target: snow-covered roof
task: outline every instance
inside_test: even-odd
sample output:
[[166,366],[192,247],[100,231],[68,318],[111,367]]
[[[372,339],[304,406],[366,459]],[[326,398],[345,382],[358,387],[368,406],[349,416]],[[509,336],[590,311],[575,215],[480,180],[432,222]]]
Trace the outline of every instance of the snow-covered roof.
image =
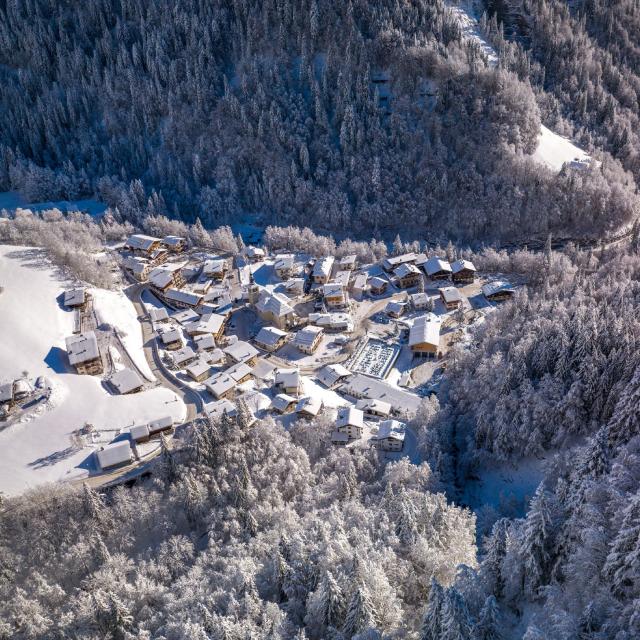
[[373,288],[379,289],[387,286],[388,285],[388,281],[380,277],[376,276],[369,280],[369,285]]
[[230,345],[223,349],[224,353],[228,355],[234,362],[245,362],[258,355],[257,349],[247,342],[238,340],[238,341]]
[[329,388],[336,384],[341,379],[351,375],[350,371],[340,363],[327,365],[317,372],[316,377],[322,384]]
[[452,270],[451,266],[447,260],[440,258],[434,256],[430,258],[424,264],[424,268],[428,276],[441,272],[451,272]]
[[202,301],[202,295],[183,290],[175,289],[168,289],[164,295],[167,299],[167,300],[191,306],[196,306]]
[[227,399],[222,399],[205,404],[203,408],[204,413],[210,418],[214,420],[220,418],[225,414],[230,417],[237,415],[237,409],[234,403],[233,403]]
[[248,257],[264,257],[265,253],[264,249],[257,247],[252,246],[248,246],[245,251],[245,252]]
[[458,289],[452,286],[449,286],[438,289],[445,303],[462,302],[462,297]]
[[260,344],[270,346],[274,346],[283,338],[287,337],[288,333],[272,326],[267,326],[261,328],[255,338],[255,341]]
[[383,264],[388,271],[402,264],[410,262],[414,262],[416,259],[416,255],[413,251],[402,255],[387,257],[383,262]]
[[66,346],[70,363],[73,365],[81,364],[99,357],[99,350],[96,337],[94,331],[90,331],[71,336],[66,338]]
[[212,259],[205,261],[204,265],[202,270],[204,275],[218,275],[222,273],[226,270],[226,260],[219,258],[221,259]]
[[279,254],[275,256],[274,269],[275,271],[284,270],[291,270],[293,267],[295,258],[293,254]]
[[476,270],[475,265],[471,261],[460,259],[451,264],[452,272],[454,274],[458,273],[464,270],[467,270],[475,272]]
[[425,343],[439,348],[440,340],[441,321],[438,317],[430,313],[415,319],[413,324],[410,329],[409,338],[409,346],[412,346]]
[[418,307],[420,306],[427,305],[430,298],[429,295],[423,292],[412,294],[409,297],[411,302],[414,307]]
[[131,440],[136,441],[136,442],[142,439],[148,438],[150,434],[149,430],[148,425],[144,424],[142,425],[138,425],[131,427],[130,432],[129,431]]
[[304,413],[308,415],[315,416],[319,413],[322,407],[322,402],[320,398],[316,396],[312,397],[305,397],[299,400],[297,404],[295,409],[297,413]]
[[14,394],[13,390],[14,388],[13,381],[8,383],[0,384],[0,403],[8,402],[12,400]]
[[201,360],[188,366],[186,370],[187,374],[193,378],[196,379],[200,377],[209,372],[210,366],[208,363]]
[[129,256],[123,261],[123,266],[130,271],[135,274],[142,274],[150,266],[146,259],[139,257],[133,256]]
[[300,374],[298,369],[277,369],[275,376],[275,385],[284,387],[289,388],[298,387],[300,383]]
[[172,427],[174,423],[172,416],[168,415],[154,420],[148,423],[148,427],[151,434],[156,433],[160,431],[168,429]]
[[78,306],[84,304],[85,300],[86,292],[84,288],[74,288],[64,292],[64,305],[69,307]]
[[269,378],[275,369],[275,365],[268,361],[264,359],[259,358],[256,363],[252,368],[252,374],[255,378],[263,380]]
[[182,340],[181,334],[180,334],[179,330],[174,328],[168,331],[162,332],[159,336],[163,344],[167,345]]
[[406,425],[398,420],[392,419],[385,420],[380,423],[377,435],[375,439],[379,440],[388,439],[392,439],[404,442],[405,436]]
[[204,382],[207,389],[217,398],[231,389],[235,388],[240,381],[252,372],[251,368],[243,363],[239,363],[226,370],[213,376]]
[[172,316],[176,321],[183,325],[185,325],[189,323],[199,319],[200,315],[192,309],[185,309],[179,312],[175,312]]
[[333,266],[335,259],[333,256],[327,256],[317,260],[314,265],[313,272],[312,274],[314,278],[317,277],[327,278],[330,277]]
[[357,260],[357,256],[355,254],[351,254],[343,257],[339,260],[340,265],[351,265],[355,264]]
[[354,290],[362,290],[366,287],[368,276],[366,273],[360,273],[355,276],[354,280],[352,285]]
[[196,358],[196,354],[190,346],[187,346],[173,352],[172,351],[171,357],[174,365],[178,366]]
[[297,399],[287,394],[278,394],[273,398],[271,406],[275,410],[282,413],[288,409],[292,405],[297,403]]
[[149,282],[154,286],[160,289],[163,289],[171,284],[173,280],[173,271],[160,267],[156,267],[149,275]]
[[318,326],[307,326],[297,332],[294,338],[294,344],[297,346],[311,346],[318,337],[323,332],[323,328]]
[[406,303],[398,301],[392,300],[385,306],[385,312],[388,314],[392,314],[401,315],[404,311]]
[[343,407],[338,410],[336,425],[338,429],[348,426],[353,426],[362,428],[364,423],[364,415],[362,410],[354,407]]
[[323,293],[324,297],[342,297],[344,294],[344,288],[342,283],[336,282],[332,282],[323,285]]
[[211,313],[202,316],[197,320],[186,325],[185,329],[189,335],[200,334],[217,334],[223,326],[226,320],[224,316],[215,313]]
[[361,410],[366,413],[374,413],[384,415],[388,415],[391,411],[391,404],[382,400],[365,398],[357,401],[356,404],[356,408]]
[[154,244],[161,241],[157,238],[142,234],[132,234],[128,239],[125,244],[128,247],[135,249],[147,251],[151,249]]
[[398,278],[403,278],[413,274],[414,275],[420,275],[420,271],[414,264],[408,263],[402,263],[393,271],[394,275]]
[[113,374],[109,380],[110,384],[121,394],[125,394],[142,387],[143,382],[137,373],[131,369],[125,368]]
[[132,452],[129,440],[124,440],[105,445],[102,449],[96,452],[99,465],[103,469],[128,462],[132,461]]
[[270,313],[278,317],[289,315],[294,313],[293,309],[290,305],[290,300],[282,294],[278,293],[269,294],[267,291],[262,291],[256,306],[259,312],[266,313]]
[[311,313],[308,317],[309,321],[319,326],[334,329],[340,329],[349,332],[353,331],[353,321],[349,313],[341,312],[333,312],[329,313]]
[[186,243],[186,239],[182,237],[171,235],[163,237],[162,243],[168,246],[173,247],[179,246],[181,244]]
[[150,319],[154,322],[158,322],[169,319],[167,308],[163,307],[152,307],[149,311],[149,315]]
[[285,289],[292,292],[299,292],[303,291],[304,287],[304,278],[291,278],[284,283]]
[[515,293],[515,289],[509,282],[501,280],[497,280],[492,282],[487,283],[482,286],[482,292],[485,297],[490,297],[493,295],[500,293],[507,293],[511,294]]

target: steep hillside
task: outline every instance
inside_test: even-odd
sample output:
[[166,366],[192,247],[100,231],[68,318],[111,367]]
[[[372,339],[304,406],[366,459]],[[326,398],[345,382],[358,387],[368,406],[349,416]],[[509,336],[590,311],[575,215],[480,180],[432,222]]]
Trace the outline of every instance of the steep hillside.
[[539,105],[546,105],[544,95],[534,95],[527,77],[497,66],[491,50],[469,37],[458,11],[437,0],[332,3],[325,1],[240,3],[195,1],[99,0],[88,5],[35,0],[0,7],[0,79],[3,84],[0,107],[9,126],[0,132],[0,188],[21,190],[29,200],[73,199],[95,191],[129,220],[158,212],[215,225],[252,215],[266,222],[295,223],[354,234],[388,234],[398,230],[430,239],[447,236],[476,242],[496,239],[523,240],[553,232],[582,238],[612,233],[635,217],[635,184],[609,156],[586,170],[560,172],[530,160],[540,128]]

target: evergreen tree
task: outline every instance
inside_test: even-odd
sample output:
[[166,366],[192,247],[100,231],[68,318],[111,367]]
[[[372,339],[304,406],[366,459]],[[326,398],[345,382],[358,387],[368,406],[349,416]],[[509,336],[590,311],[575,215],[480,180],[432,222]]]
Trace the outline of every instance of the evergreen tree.
[[346,638],[351,638],[355,635],[375,627],[376,623],[376,616],[374,608],[370,598],[363,585],[357,585],[352,594],[345,617],[344,625],[342,630]]
[[441,611],[441,640],[472,640],[473,623],[465,602],[461,594],[453,587],[449,587],[445,592],[443,605]]
[[489,596],[486,600],[480,612],[479,618],[475,626],[473,636],[474,640],[501,640],[502,636],[500,632],[500,627],[499,620],[500,614],[497,602],[494,596]]
[[427,609],[424,615],[421,628],[420,640],[441,640],[443,631],[442,619],[445,596],[443,588],[432,578],[430,589]]

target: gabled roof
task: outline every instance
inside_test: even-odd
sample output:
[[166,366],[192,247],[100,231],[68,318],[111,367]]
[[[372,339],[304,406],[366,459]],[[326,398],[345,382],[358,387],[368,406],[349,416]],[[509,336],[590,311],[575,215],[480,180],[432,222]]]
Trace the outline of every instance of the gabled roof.
[[171,355],[172,360],[175,365],[179,365],[196,358],[196,354],[190,346],[187,346],[175,351]]
[[320,398],[316,396],[312,397],[305,397],[299,400],[296,406],[296,413],[304,413],[308,415],[314,416],[318,414],[322,407],[322,402]]
[[287,337],[288,333],[272,326],[267,326],[261,328],[255,338],[255,342],[269,346],[274,346],[283,338]]
[[424,263],[424,268],[428,276],[436,273],[443,272],[451,272],[452,270],[451,266],[448,261],[434,256],[428,259],[426,263]]
[[208,275],[225,272],[224,271],[226,268],[226,261],[223,259],[211,259],[204,262],[203,268],[203,274]]
[[274,380],[276,386],[282,386],[287,388],[298,387],[300,384],[300,374],[298,369],[277,369],[275,376],[275,382]]
[[258,355],[257,349],[247,342],[238,340],[238,341],[230,345],[223,349],[224,353],[231,357],[236,362],[245,362]]
[[175,328],[168,331],[165,331],[159,334],[159,336],[163,344],[169,344],[174,342],[181,341],[182,337],[178,329]]
[[297,399],[287,394],[277,394],[272,401],[272,408],[277,411],[281,413],[285,411],[292,405],[297,403]]
[[125,368],[113,374],[109,380],[109,381],[120,394],[125,394],[141,387],[143,383],[141,379],[135,371]]
[[264,290],[261,294],[256,306],[259,312],[266,313],[270,313],[278,317],[289,315],[295,312],[289,303],[290,299],[279,293],[270,294]]
[[380,288],[384,287],[388,285],[388,281],[380,277],[375,276],[377,277],[370,278],[369,283],[372,288]]
[[432,313],[416,318],[410,329],[409,338],[409,346],[426,343],[438,347],[440,343],[440,336],[441,322],[439,318]]
[[173,313],[172,316],[174,319],[182,325],[185,325],[191,322],[198,320],[199,316],[197,312],[192,309],[185,309],[178,312]]
[[188,374],[194,378],[197,378],[210,371],[210,365],[206,362],[200,360],[188,366],[186,370]]
[[164,295],[169,301],[173,301],[192,306],[196,306],[202,301],[202,295],[182,290],[174,289],[168,289]]
[[511,294],[515,293],[515,289],[509,282],[501,280],[495,280],[497,281],[489,282],[482,286],[482,293],[487,297],[503,292]]
[[186,239],[182,237],[171,235],[164,237],[162,241],[165,245],[174,247],[186,242]]
[[473,262],[462,259],[460,259],[451,264],[452,272],[455,274],[460,272],[464,270],[474,271],[475,273],[476,269]]
[[364,416],[363,411],[354,407],[343,407],[338,410],[336,425],[338,429],[348,426],[353,426],[362,428],[364,423]]
[[379,440],[388,439],[392,439],[404,442],[405,436],[406,425],[398,420],[391,419],[380,422],[378,433],[375,439]]
[[377,399],[369,399],[365,398],[357,401],[356,403],[356,407],[366,413],[367,412],[377,413],[387,415],[391,412],[392,407],[391,404],[385,401]]
[[227,399],[222,399],[205,404],[203,408],[204,413],[210,418],[214,420],[220,418],[224,415],[231,417],[237,415],[236,405]]
[[80,364],[98,358],[100,354],[96,337],[94,331],[90,331],[72,336],[66,338],[66,346],[69,360],[72,365]]
[[147,251],[155,244],[161,241],[157,238],[142,234],[132,234],[128,239],[125,244],[129,247],[136,249]]
[[295,257],[293,254],[279,254],[275,256],[274,269],[277,271],[283,269],[289,270],[293,268]]
[[210,333],[206,333],[208,334],[196,335],[194,339],[195,344],[198,351],[216,348],[216,344],[214,336]]
[[311,346],[318,336],[322,334],[324,328],[317,326],[307,326],[302,329],[296,333],[294,340],[294,345]]
[[167,309],[164,307],[152,307],[149,311],[149,316],[152,321],[155,322],[166,320],[169,318]]
[[315,277],[329,277],[335,260],[334,256],[327,256],[319,259],[315,262],[312,275]]
[[322,384],[329,388],[336,384],[340,379],[348,377],[352,373],[345,367],[339,363],[327,365],[317,372],[316,377]]
[[323,285],[323,294],[325,297],[329,297],[344,296],[344,288],[342,283],[336,282],[332,282]]
[[447,286],[449,287],[444,287],[439,290],[442,297],[445,303],[460,302],[462,301],[462,297],[458,289],[452,286]]
[[401,278],[405,277],[409,275],[420,275],[420,271],[414,264],[408,263],[403,263],[395,269],[393,273],[396,277]]
[[163,289],[171,284],[173,280],[173,271],[159,267],[152,271],[149,275],[149,282],[156,287],[160,289]]
[[186,331],[191,335],[198,333],[201,334],[217,334],[223,326],[226,320],[224,316],[214,313],[204,315],[197,320],[191,322],[185,326]]

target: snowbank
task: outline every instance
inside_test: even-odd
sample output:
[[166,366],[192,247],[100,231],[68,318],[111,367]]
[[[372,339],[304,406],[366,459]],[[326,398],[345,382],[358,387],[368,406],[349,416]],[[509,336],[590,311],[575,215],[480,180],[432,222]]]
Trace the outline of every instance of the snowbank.
[[0,316],[2,320],[3,338],[0,342],[0,380],[9,380],[21,375],[25,369],[31,378],[44,374],[51,380],[55,391],[55,401],[46,410],[0,432],[0,490],[8,495],[15,495],[37,485],[85,474],[93,468],[92,447],[77,450],[72,447],[70,435],[89,421],[100,433],[96,445],[108,442],[116,436],[118,430],[170,414],[179,422],[186,417],[186,408],[180,399],[170,390],[160,387],[127,396],[111,396],[98,377],[76,375],[68,369],[64,338],[72,333],[73,313],[64,310],[57,300],[68,283],[59,280],[53,268],[44,260],[42,250],[0,245],[0,277],[4,292],[0,294]]
[[96,288],[89,290],[94,300],[94,307],[100,323],[107,323],[117,329],[123,344],[129,355],[139,369],[149,381],[156,381],[144,354],[142,329],[139,321],[137,312],[133,304],[122,291],[110,291]]

